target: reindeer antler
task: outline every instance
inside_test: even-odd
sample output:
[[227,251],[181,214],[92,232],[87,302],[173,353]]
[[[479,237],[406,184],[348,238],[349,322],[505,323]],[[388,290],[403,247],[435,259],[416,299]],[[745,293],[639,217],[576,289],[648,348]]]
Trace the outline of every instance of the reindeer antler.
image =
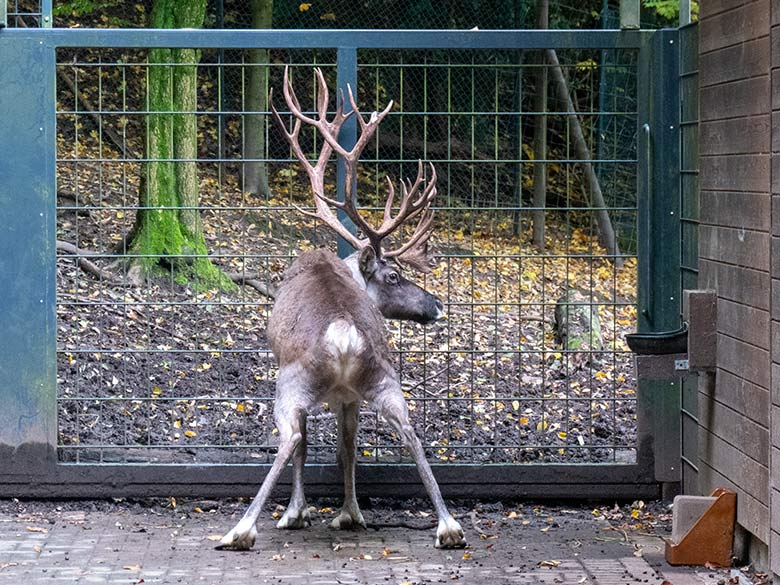
[[[415,181],[401,182],[403,194],[397,214],[393,217],[392,212],[395,190],[388,176],[388,192],[382,224],[377,228],[372,227],[357,210],[354,198],[350,196],[357,173],[357,163],[362,152],[393,105],[392,99],[382,112],[373,112],[367,122],[359,111],[350,86],[346,87],[352,111],[343,113],[344,95],[340,94],[333,120],[327,120],[329,93],[321,68],[314,68],[319,90],[317,102],[317,119],[307,116],[302,112],[285,66],[283,88],[285,100],[294,119],[293,131],[288,131],[272,102],[273,91],[269,97],[271,110],[294,154],[307,172],[315,198],[316,212],[311,212],[295,207],[303,213],[321,220],[358,250],[368,245],[373,247],[378,257],[394,258],[424,272],[429,272],[432,266],[426,248],[433,228],[433,212],[431,205],[436,194],[436,171],[431,163],[431,177],[418,196],[424,182],[423,162],[418,160],[418,173]],[[345,163],[345,201],[338,201],[324,195],[324,170],[334,150]],[[317,128],[324,140],[316,165],[312,166],[299,144],[299,134],[302,122]],[[380,243],[403,224],[419,215],[418,222],[409,240],[395,250],[383,251]],[[357,115],[360,134],[354,147],[348,151],[338,143],[338,135],[342,125],[353,113]],[[333,208],[341,209],[355,224],[366,237],[360,238],[351,233],[338,219]]]

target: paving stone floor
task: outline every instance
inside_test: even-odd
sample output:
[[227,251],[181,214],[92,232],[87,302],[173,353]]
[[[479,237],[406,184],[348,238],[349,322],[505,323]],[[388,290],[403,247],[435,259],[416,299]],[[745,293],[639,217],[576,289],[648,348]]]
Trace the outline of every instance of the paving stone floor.
[[700,568],[674,568],[664,564],[662,534],[617,528],[585,507],[486,504],[456,509],[470,545],[465,550],[435,550],[433,520],[426,512],[382,505],[363,510],[370,529],[358,532],[338,532],[327,528],[333,511],[326,507],[313,509],[313,526],[302,531],[275,530],[271,509],[260,518],[257,542],[250,552],[215,551],[214,539],[231,528],[243,512],[246,503],[202,501],[173,502],[83,501],[56,502],[0,500],[0,584],[26,585],[42,583],[203,584],[379,584],[408,585],[426,583],[501,584],[506,583],[715,585],[729,582],[729,572]]

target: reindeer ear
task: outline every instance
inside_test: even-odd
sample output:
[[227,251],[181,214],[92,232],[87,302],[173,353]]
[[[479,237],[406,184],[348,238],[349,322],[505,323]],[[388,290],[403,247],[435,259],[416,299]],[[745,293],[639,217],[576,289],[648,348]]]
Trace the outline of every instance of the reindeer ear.
[[361,274],[367,279],[377,270],[378,266],[376,253],[374,249],[371,245],[366,245],[361,251],[359,257],[359,266]]

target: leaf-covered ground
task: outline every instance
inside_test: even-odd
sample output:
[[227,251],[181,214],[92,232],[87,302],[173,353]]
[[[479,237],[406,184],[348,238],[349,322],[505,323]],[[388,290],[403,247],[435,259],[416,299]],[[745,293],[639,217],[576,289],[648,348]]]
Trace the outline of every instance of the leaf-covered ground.
[[[571,212],[549,213],[547,247],[544,253],[530,245],[528,218],[523,215],[517,236],[512,212],[451,207],[439,213],[435,244],[441,263],[423,282],[447,304],[447,319],[427,327],[388,321],[389,335],[415,426],[433,458],[454,463],[561,461],[570,462],[633,461],[636,436],[635,378],[623,335],[635,328],[636,262],[631,258],[619,269],[604,257],[585,215]],[[264,461],[274,452],[275,432],[272,415],[276,363],[266,347],[265,328],[272,301],[247,286],[228,292],[178,285],[172,276],[151,279],[144,287],[128,287],[102,281],[80,271],[71,258],[58,260],[58,346],[59,436],[62,458],[71,461]],[[214,262],[229,272],[245,272],[273,286],[297,250],[334,244],[330,233],[299,215],[289,204],[307,202],[303,179],[286,166],[272,167],[275,198],[267,201],[240,192],[233,175],[201,170],[202,217]],[[58,238],[99,253],[93,262],[121,278],[125,265],[116,247],[133,224],[138,166],[108,163],[59,164]],[[569,289],[579,290],[599,314],[604,349],[567,353],[554,338],[555,302]],[[397,439],[367,407],[361,415],[360,461],[396,461],[404,457]],[[335,420],[326,406],[310,417],[310,461],[335,460]],[[371,179],[360,176],[366,188]]]

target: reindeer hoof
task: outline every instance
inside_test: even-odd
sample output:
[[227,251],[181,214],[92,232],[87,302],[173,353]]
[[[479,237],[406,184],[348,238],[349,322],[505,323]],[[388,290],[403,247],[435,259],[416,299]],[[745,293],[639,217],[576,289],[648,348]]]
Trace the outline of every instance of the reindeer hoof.
[[450,517],[450,518],[440,520],[438,525],[435,546],[437,548],[462,548],[466,546],[466,542],[464,536],[463,531],[460,525],[455,519]]
[[249,525],[242,521],[239,524],[224,536],[215,547],[217,550],[249,550],[254,544],[257,534],[257,530],[254,524]]
[[360,510],[356,508],[353,510],[342,509],[339,515],[331,521],[330,528],[338,530],[352,530],[360,528],[366,529],[366,523]]
[[310,513],[307,506],[304,504],[301,508],[296,508],[289,506],[280,520],[277,522],[276,527],[279,529],[300,529],[311,526]]

